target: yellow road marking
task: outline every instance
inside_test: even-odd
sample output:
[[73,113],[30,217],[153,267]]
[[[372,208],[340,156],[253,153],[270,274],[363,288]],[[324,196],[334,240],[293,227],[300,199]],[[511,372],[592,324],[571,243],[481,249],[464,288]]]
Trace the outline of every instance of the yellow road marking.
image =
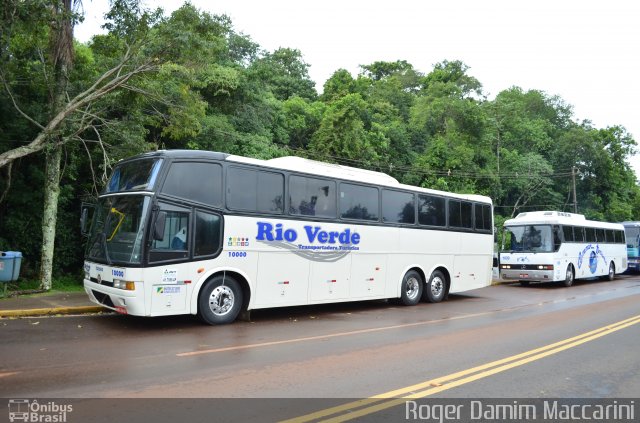
[[342,422],[367,415],[405,403],[407,399],[423,398],[453,388],[523,365],[580,345],[636,324],[640,323],[640,315],[593,330],[586,333],[509,357],[455,373],[360,400],[348,403],[284,421],[283,423],[300,423],[313,421],[341,413],[344,414],[322,421],[331,422]]

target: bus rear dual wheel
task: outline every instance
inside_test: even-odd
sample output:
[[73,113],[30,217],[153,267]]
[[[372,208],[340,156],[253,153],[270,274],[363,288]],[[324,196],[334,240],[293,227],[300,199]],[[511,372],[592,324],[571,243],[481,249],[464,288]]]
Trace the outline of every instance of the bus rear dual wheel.
[[444,299],[446,291],[446,280],[442,272],[438,270],[434,271],[425,286],[422,276],[417,271],[411,270],[405,274],[402,283],[401,297],[400,300],[403,305],[410,306],[415,305],[421,300],[434,303],[440,302]]
[[610,262],[608,273],[608,274],[602,277],[603,280],[612,281],[615,279],[615,264],[612,262]]

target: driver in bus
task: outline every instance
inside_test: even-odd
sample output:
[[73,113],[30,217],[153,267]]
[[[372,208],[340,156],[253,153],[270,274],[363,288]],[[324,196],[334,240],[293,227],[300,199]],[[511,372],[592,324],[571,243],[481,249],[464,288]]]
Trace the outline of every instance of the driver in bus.
[[182,227],[176,234],[173,238],[171,244],[171,249],[176,250],[186,250],[186,227]]

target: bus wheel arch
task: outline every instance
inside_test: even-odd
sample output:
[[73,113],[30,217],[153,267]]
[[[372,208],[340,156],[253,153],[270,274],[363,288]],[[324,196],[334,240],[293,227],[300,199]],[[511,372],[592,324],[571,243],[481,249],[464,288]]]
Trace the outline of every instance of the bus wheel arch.
[[[248,282],[244,276],[239,273],[232,271],[219,271],[209,276],[200,287],[197,297],[197,313],[201,320],[208,324],[225,324],[233,322],[240,314],[248,309],[251,294]],[[210,303],[212,300],[225,301],[232,301],[233,303],[227,309],[219,303],[217,307],[211,307]]]
[[450,289],[451,281],[449,273],[444,267],[439,267],[434,269],[427,280],[426,280],[422,295],[422,300],[427,302],[436,303],[441,301],[447,298]]

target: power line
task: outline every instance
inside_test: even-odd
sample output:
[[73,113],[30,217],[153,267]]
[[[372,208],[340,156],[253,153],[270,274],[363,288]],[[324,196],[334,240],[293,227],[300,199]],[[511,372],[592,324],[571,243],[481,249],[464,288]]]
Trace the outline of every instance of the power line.
[[437,176],[457,178],[482,179],[536,179],[544,177],[551,178],[564,178],[572,176],[572,169],[550,173],[507,172],[499,174],[491,174],[475,172],[469,172],[454,170],[425,170],[417,167],[395,166],[388,164],[373,163],[357,159],[352,159],[334,156],[328,154],[311,152],[307,150],[288,148],[290,150],[304,156],[326,161],[334,161],[344,165],[356,166],[361,168],[385,172],[392,171],[410,172],[428,176]]

